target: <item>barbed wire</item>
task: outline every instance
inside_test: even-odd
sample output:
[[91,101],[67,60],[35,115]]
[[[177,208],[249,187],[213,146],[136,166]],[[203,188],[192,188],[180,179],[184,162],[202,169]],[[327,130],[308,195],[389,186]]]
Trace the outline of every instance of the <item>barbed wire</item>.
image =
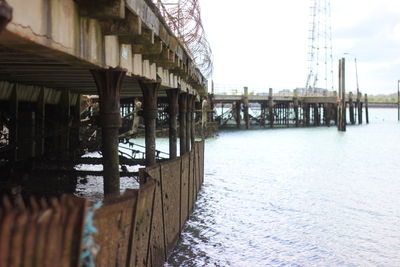
[[193,59],[199,69],[203,74],[207,78],[211,76],[213,71],[213,60],[211,47],[207,39],[201,18],[200,0],[152,0],[157,6],[169,27],[176,35],[185,47],[187,51]]

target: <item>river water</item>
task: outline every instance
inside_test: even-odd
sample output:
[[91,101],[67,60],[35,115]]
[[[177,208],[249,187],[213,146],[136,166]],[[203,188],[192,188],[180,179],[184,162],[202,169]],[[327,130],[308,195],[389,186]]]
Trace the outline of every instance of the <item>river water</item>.
[[179,243],[166,266],[376,266],[400,266],[400,125],[397,121],[397,111],[393,109],[370,109],[370,125],[348,126],[346,133],[340,133],[334,127],[223,131],[217,138],[206,140],[205,179],[194,211],[183,232]]

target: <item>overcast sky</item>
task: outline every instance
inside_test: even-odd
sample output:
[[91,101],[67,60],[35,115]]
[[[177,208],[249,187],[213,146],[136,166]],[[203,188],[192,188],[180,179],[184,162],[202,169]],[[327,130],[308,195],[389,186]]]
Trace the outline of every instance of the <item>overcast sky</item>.
[[[203,23],[214,54],[214,70],[213,79],[216,85],[248,85],[251,89],[255,88],[259,90],[271,87],[275,90],[288,89],[305,86],[307,75],[307,61],[310,0],[281,0],[277,1],[265,0],[201,0]],[[356,91],[354,57],[357,57],[360,90],[367,94],[392,93],[397,91],[397,81],[400,77],[400,0],[332,0],[332,13],[334,73],[335,88],[337,88],[337,66],[339,57],[346,57],[346,91]]]

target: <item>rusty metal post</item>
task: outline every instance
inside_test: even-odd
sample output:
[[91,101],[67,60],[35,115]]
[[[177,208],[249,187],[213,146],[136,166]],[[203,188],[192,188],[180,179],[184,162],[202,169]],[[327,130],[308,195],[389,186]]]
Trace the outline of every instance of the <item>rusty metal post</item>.
[[118,131],[121,126],[120,105],[120,91],[126,71],[119,69],[108,69],[106,70],[90,70],[93,76],[96,84],[99,95],[100,107],[100,121],[102,129],[102,147],[104,176],[104,192],[105,196],[115,195],[119,194],[120,190],[119,162],[118,147]]
[[145,155],[146,153],[145,163],[147,167],[156,164],[156,154],[155,156],[156,149],[156,145],[155,141],[156,137],[156,120],[158,115],[157,100],[157,91],[160,86],[160,81],[155,82],[139,80],[139,84],[141,88],[143,95],[143,115],[145,127]]
[[181,156],[187,152],[186,137],[186,123],[187,103],[187,93],[181,93],[179,96],[179,124],[180,144],[180,154]]
[[173,159],[177,157],[177,124],[178,104],[178,100],[180,89],[178,88],[174,88],[176,89],[172,89],[166,90],[169,106],[168,110],[169,112],[169,155],[170,159]]

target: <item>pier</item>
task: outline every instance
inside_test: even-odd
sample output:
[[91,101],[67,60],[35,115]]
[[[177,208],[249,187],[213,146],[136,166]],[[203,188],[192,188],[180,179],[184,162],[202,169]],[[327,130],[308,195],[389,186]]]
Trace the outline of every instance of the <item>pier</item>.
[[[220,128],[243,128],[248,129],[252,127],[272,128],[279,127],[300,127],[323,126],[331,126],[340,124],[340,117],[344,123],[354,125],[363,123],[363,113],[368,124],[368,96],[360,93],[354,95],[350,92],[339,97],[337,92],[327,92],[323,95],[298,95],[295,89],[293,93],[281,94],[274,94],[273,89],[269,89],[267,93],[248,94],[248,87],[244,87],[243,94],[221,94],[215,93],[212,97],[214,104],[218,110],[215,115],[215,120],[217,121]],[[345,113],[339,113],[341,106],[348,111],[348,115]]]
[[[0,166],[0,266],[101,266],[162,266],[178,240],[181,231],[193,208],[204,177],[204,137],[209,117],[203,106],[208,100],[207,81],[185,45],[178,39],[155,4],[147,0],[114,0],[110,1],[72,0],[31,1],[9,0],[0,2],[0,107],[1,125]],[[102,196],[94,201],[72,196],[79,179],[89,180],[96,176],[103,177]],[[166,128],[170,151],[162,151],[156,147],[156,136]],[[120,177],[129,177],[138,188],[128,189],[122,194]],[[141,146],[132,141],[137,136],[145,137],[145,145]],[[75,168],[81,164],[97,166],[88,170]],[[89,152],[97,152],[101,157],[81,157]]]

